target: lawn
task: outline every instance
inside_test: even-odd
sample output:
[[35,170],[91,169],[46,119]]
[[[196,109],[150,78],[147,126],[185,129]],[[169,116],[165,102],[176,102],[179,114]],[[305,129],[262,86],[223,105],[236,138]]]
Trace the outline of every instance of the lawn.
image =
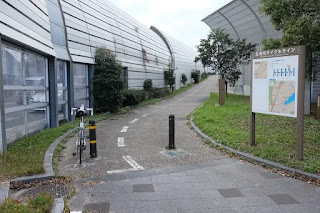
[[250,136],[249,130],[250,124],[250,97],[230,94],[226,99],[226,104],[218,107],[214,105],[218,103],[218,93],[213,93],[209,99],[199,108],[193,114],[195,124],[206,134],[223,144],[244,152],[250,153],[256,156],[283,164],[295,168],[314,173],[320,173],[320,122],[313,118],[306,116],[304,126],[305,130],[304,135],[304,161],[299,161],[295,159],[296,131],[296,125],[297,123],[295,118],[268,115],[260,114],[256,114],[256,147],[249,146]]

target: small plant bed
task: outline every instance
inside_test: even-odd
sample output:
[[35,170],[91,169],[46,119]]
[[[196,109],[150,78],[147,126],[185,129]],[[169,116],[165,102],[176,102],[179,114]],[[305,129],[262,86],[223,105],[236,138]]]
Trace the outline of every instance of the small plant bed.
[[200,130],[220,143],[238,150],[249,153],[262,158],[283,164],[287,166],[308,172],[320,174],[320,122],[311,117],[305,116],[304,133],[304,161],[299,161],[295,158],[296,150],[296,119],[285,117],[260,114],[256,114],[256,146],[252,148],[249,144],[250,136],[249,130],[250,126],[250,97],[238,95],[229,94],[226,100],[226,104],[218,107],[214,105],[218,103],[218,94],[213,93],[209,99],[199,108],[193,113],[194,122]]
[[41,194],[33,198],[29,198],[28,197],[27,202],[22,202],[17,200],[11,199],[6,199],[0,207],[0,213],[50,213],[51,211],[53,206],[54,200],[53,196],[50,195],[45,193],[41,193]]

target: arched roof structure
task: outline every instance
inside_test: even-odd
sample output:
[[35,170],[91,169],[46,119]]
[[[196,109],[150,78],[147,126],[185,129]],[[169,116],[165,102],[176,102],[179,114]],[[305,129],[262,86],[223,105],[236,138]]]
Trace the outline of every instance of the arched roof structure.
[[264,14],[260,13],[259,9],[261,5],[260,0],[234,0],[229,3],[205,18],[202,21],[206,23],[210,28],[214,29],[221,28],[226,30],[230,35],[234,39],[245,39],[249,42],[258,44],[257,49],[260,50],[262,49],[261,41],[265,38],[279,38],[282,36],[282,32],[274,29],[271,22],[270,18]]

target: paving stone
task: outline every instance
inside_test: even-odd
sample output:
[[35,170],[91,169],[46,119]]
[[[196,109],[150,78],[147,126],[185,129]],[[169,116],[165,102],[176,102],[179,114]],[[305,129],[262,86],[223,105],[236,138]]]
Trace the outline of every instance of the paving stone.
[[274,195],[269,195],[269,196],[273,201],[279,205],[292,204],[300,204],[300,203],[288,194],[272,194]]
[[84,210],[85,211],[90,212],[107,213],[109,212],[110,204],[111,203],[105,202],[103,203],[92,203],[85,205]]
[[283,177],[278,174],[273,173],[269,172],[262,172],[258,174],[262,175],[261,176],[267,179],[272,179],[281,178]]
[[239,189],[234,188],[230,188],[228,189],[220,189],[218,190],[221,195],[225,198],[241,197],[245,197],[244,196],[239,190]]
[[133,192],[154,192],[154,188],[152,184],[134,184],[133,187]]

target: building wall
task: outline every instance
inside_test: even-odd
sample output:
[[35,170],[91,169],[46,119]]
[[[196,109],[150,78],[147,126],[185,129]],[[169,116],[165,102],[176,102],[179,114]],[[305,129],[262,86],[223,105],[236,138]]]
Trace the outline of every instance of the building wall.
[[[91,81],[94,71],[94,55],[97,47],[104,47],[109,49],[114,53],[127,71],[128,87],[134,89],[143,89],[144,79],[152,79],[154,87],[164,87],[164,76],[163,71],[174,58],[167,45],[168,41],[127,14],[105,0],[0,0],[0,111],[0,152],[6,149],[6,145],[23,136],[47,127],[57,127],[60,121],[70,120],[70,107],[79,107],[81,103],[88,107],[93,107],[92,85]],[[184,71],[188,76],[194,65],[194,51],[170,37],[177,58],[176,62],[179,74]]]
[[157,87],[164,87],[163,70],[170,59],[170,54],[168,49],[162,39],[152,31],[122,11],[118,9],[107,1],[101,0],[61,0],[62,9],[65,17],[67,30],[68,44],[72,59],[74,62],[94,64],[94,56],[96,48],[104,46],[114,52],[123,65],[128,67],[128,84],[129,88],[142,89],[144,80],[149,78],[153,80],[153,84]]

